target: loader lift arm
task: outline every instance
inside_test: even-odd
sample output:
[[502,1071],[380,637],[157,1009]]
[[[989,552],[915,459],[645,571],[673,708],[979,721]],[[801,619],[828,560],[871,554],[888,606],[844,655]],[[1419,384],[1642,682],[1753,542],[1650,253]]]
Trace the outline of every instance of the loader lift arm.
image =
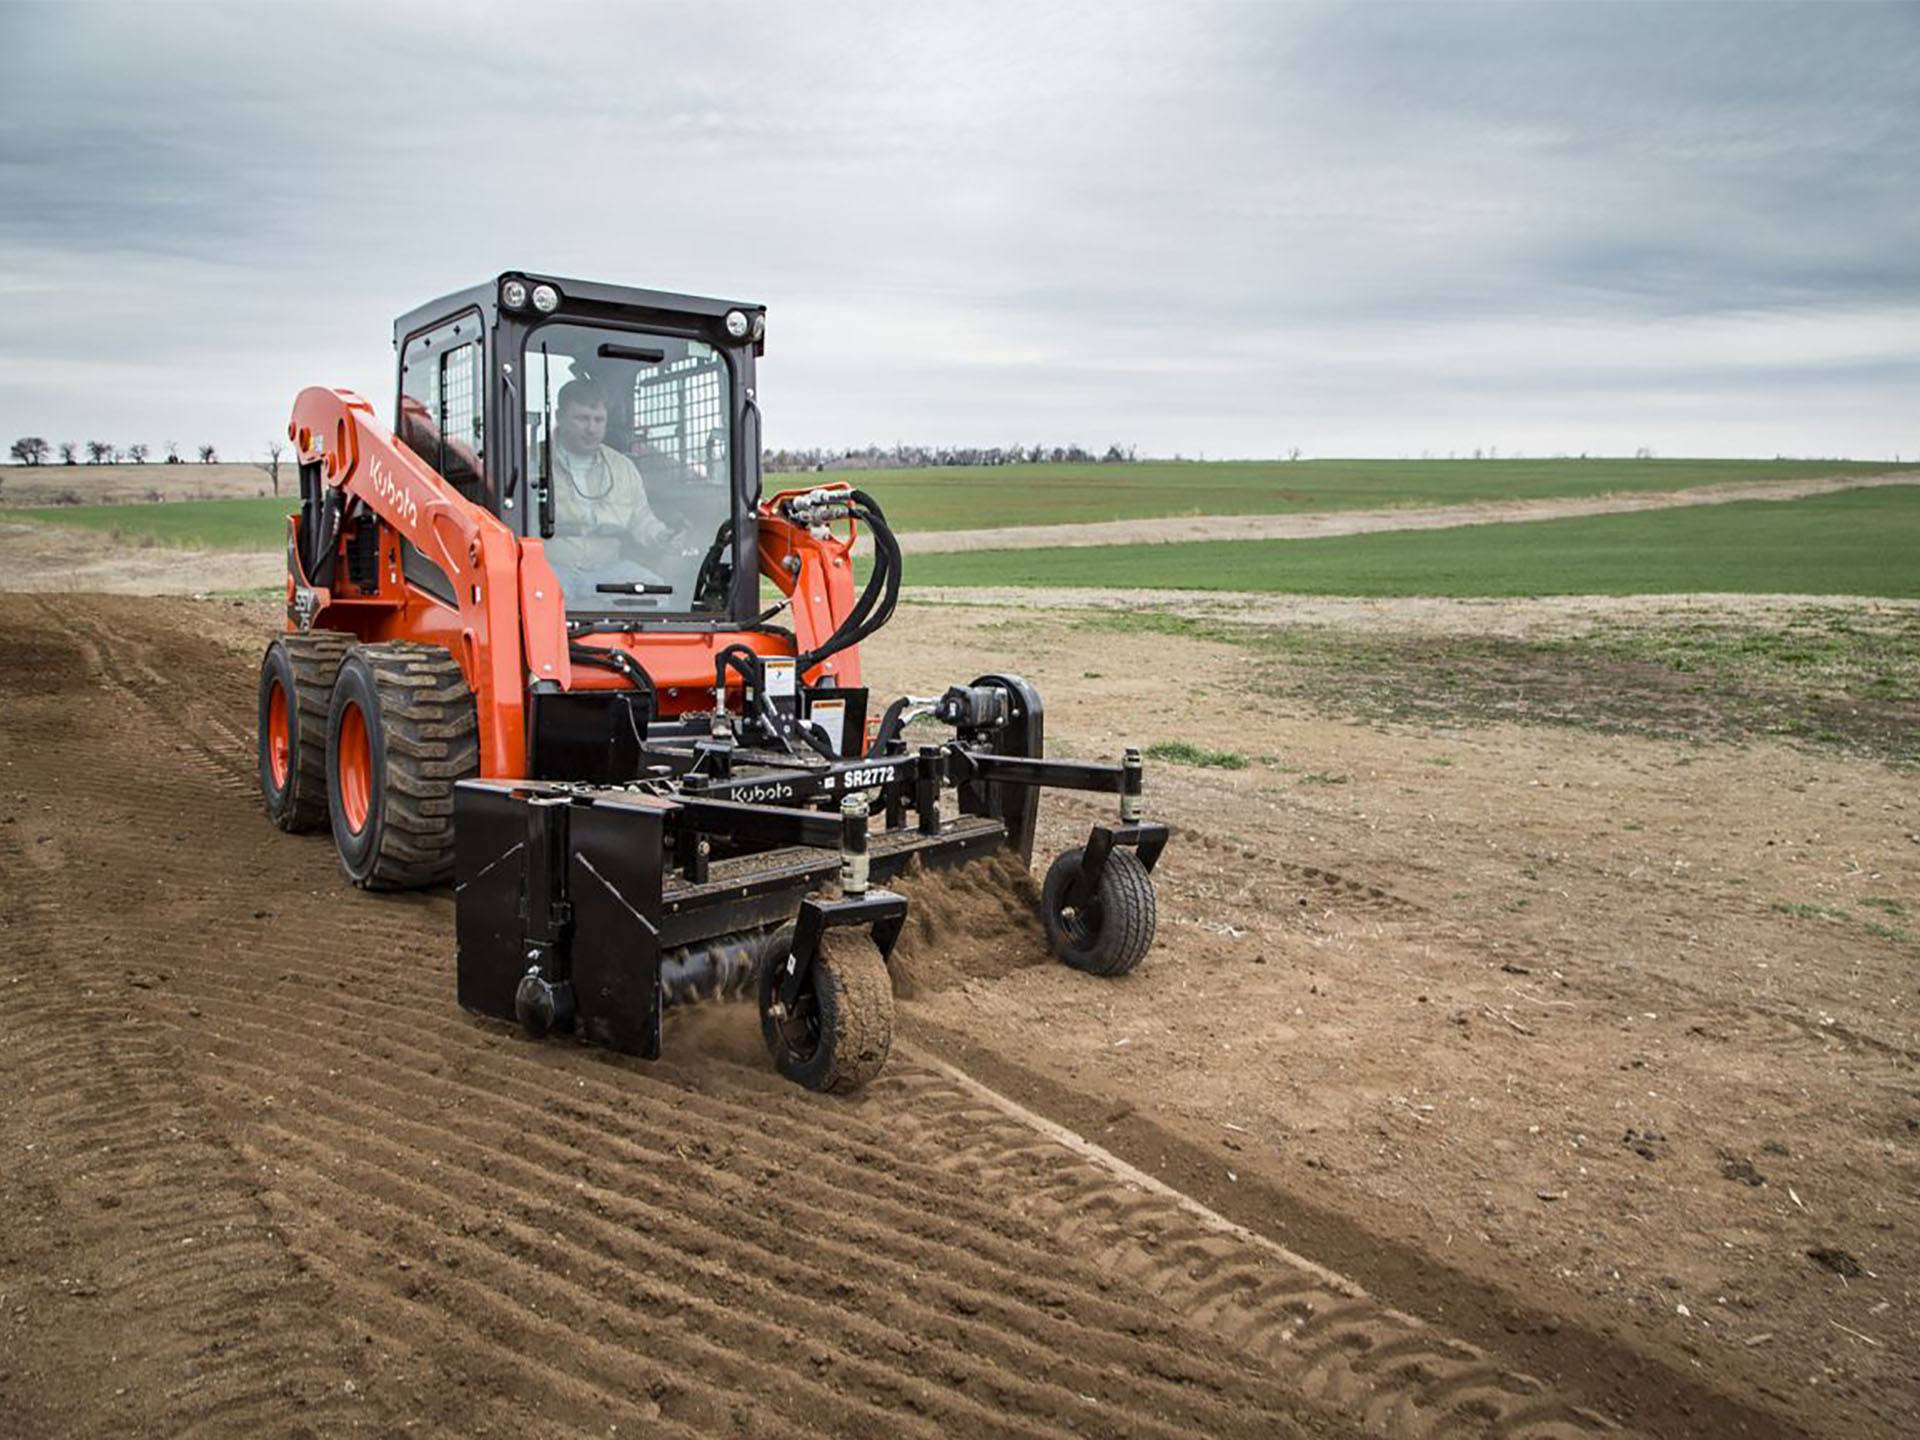
[[[318,513],[305,508],[289,520],[288,613],[298,627],[347,629],[368,642],[401,633],[439,641],[456,657],[481,710],[482,773],[510,779],[526,775],[527,757],[523,695],[528,673],[567,687],[572,679],[559,586],[537,540],[518,537],[498,518],[469,501],[383,428],[367,401],[351,391],[309,386],[296,400],[288,433],[301,467],[315,467],[321,486],[339,497],[333,503],[351,517],[359,505],[385,529],[371,588],[341,583],[337,566],[329,567],[331,584],[316,584],[304,558],[315,551],[301,526],[317,523]],[[411,546],[448,581],[447,594],[437,595],[406,581],[401,545]]]

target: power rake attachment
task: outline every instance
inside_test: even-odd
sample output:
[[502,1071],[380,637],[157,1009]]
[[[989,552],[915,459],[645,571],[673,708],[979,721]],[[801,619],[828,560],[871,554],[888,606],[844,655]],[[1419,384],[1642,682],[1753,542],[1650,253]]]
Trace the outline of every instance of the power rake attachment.
[[[762,664],[746,653],[719,662],[746,671],[744,714],[722,718],[708,738],[642,744],[643,779],[619,785],[488,779],[461,782],[455,797],[458,995],[467,1010],[522,1024],[531,1034],[566,1033],[651,1059],[661,1054],[664,1009],[698,999],[755,993],[766,1044],[780,1073],[815,1091],[853,1090],[880,1073],[892,1041],[893,1003],[888,967],[908,912],[908,898],[881,887],[917,860],[930,869],[958,866],[1008,850],[1031,862],[1039,790],[1050,787],[1117,795],[1117,823],[1092,825],[1087,842],[1055,859],[1042,886],[1043,918],[1053,950],[1069,965],[1105,977],[1130,972],[1151,947],[1156,920],[1151,872],[1168,840],[1167,826],[1142,820],[1142,763],[1134,750],[1118,765],[1043,759],[1040,697],[1017,676],[987,676],[932,701],[896,701],[866,755],[843,759],[797,740],[809,733],[792,700],[769,697]],[[956,728],[945,743],[910,745],[901,733],[908,718],[922,713]]]

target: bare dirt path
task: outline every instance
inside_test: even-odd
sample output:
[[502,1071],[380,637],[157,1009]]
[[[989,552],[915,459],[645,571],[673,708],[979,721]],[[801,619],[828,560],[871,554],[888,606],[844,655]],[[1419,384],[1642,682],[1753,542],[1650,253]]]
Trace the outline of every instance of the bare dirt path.
[[1741,482],[1672,491],[1302,514],[1163,517],[1069,524],[903,533],[899,538],[903,552],[909,554],[1236,539],[1302,539],[1401,530],[1419,530],[1624,513],[1742,501],[1785,501],[1859,488],[1920,483],[1920,470],[1868,476],[1831,476],[1796,480]]
[[66,593],[79,592],[137,595],[191,595],[265,589],[283,584],[287,575],[285,553],[186,550],[163,545],[129,546],[94,531],[60,525],[7,520],[0,511],[0,592]]
[[[251,498],[272,494],[272,481],[264,463],[184,463],[176,465],[154,462],[142,464],[7,466],[0,474],[0,509],[65,503],[122,504],[164,499],[168,501]],[[297,468],[289,461],[280,466],[281,486],[297,491]]]

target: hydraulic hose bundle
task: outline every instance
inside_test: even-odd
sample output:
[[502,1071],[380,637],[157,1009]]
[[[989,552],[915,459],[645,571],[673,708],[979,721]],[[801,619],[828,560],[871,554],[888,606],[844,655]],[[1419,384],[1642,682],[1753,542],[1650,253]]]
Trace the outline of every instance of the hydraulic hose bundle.
[[649,716],[657,714],[657,691],[651,675],[639,661],[623,650],[590,646],[576,642],[569,642],[569,655],[572,662],[612,670],[621,675],[646,696]]
[[[903,568],[900,547],[878,503],[866,492],[855,489],[833,498],[840,503],[833,508],[866,524],[874,537],[875,566],[858,600],[838,628],[819,647],[798,656],[797,667],[804,674],[825,659],[867,639],[889,621],[897,607]],[[809,514],[798,505],[794,506],[795,518],[808,524]]]

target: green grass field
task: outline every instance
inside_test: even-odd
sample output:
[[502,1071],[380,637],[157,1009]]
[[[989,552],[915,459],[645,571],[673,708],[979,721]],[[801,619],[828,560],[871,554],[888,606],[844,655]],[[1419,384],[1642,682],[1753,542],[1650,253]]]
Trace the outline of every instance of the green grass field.
[[1299,513],[1681,489],[1710,484],[1880,472],[1914,467],[1864,462],[1598,459],[1594,460],[1209,462],[1096,465],[1026,465],[986,468],[848,472],[819,476],[767,476],[768,491],[821,479],[847,479],[872,493],[900,530],[949,530],[1201,514],[1216,515]]
[[[1597,460],[1216,462],[1058,465],[766,476],[767,493],[824,480],[846,479],[874,493],[897,529],[923,531],[1205,514],[1296,513],[1678,489],[1718,483],[1874,473],[1906,467],[1867,462],[1603,459]],[[280,546],[291,499],[264,498],[11,509],[2,514],[98,529],[128,540],[232,549],[271,549]]]
[[192,548],[259,551],[280,549],[285,543],[287,517],[297,505],[297,499],[267,498],[0,509],[0,518],[23,518],[100,531],[127,543],[154,543]]
[[1920,597],[1920,486],[1895,486],[1782,502],[1749,502],[1620,515],[1301,540],[1224,541],[1155,545],[970,552],[909,556],[905,575],[909,585],[1168,588],[1362,596],[1508,596],[1715,592]]

